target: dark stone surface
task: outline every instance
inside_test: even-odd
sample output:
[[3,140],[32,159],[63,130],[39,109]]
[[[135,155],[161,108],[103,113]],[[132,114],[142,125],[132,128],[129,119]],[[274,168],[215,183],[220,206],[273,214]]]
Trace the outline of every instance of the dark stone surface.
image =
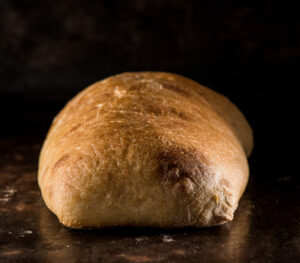
[[[262,262],[300,262],[300,233],[299,186],[296,182],[296,175],[275,173],[272,178],[266,179],[257,169],[253,169],[249,184],[232,222],[218,227],[203,229],[190,228],[173,230],[122,228],[95,230],[74,230],[63,227],[58,221],[55,215],[48,210],[42,200],[37,183],[37,160],[42,140],[30,137],[0,139],[1,148],[0,153],[0,262]],[[255,167],[255,161],[251,161],[251,167]]]

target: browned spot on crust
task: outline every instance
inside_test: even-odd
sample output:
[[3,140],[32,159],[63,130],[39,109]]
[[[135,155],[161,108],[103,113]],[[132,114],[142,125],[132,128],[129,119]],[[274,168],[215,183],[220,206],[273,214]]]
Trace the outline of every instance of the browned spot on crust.
[[149,103],[145,103],[144,105],[145,109],[146,112],[158,116],[163,114],[163,112],[162,108],[155,105],[153,105]]
[[76,125],[70,129],[68,133],[70,133],[78,129],[81,125],[81,123],[80,123]]
[[174,108],[170,108],[170,112],[175,115],[179,118],[183,120],[190,121],[194,120],[193,119],[192,116],[189,116],[185,113],[181,111],[179,111]]
[[188,118],[186,114],[182,112],[178,112],[177,115],[178,117],[184,120],[190,120],[190,119],[189,116]]
[[191,150],[187,150],[180,147],[168,147],[162,151],[158,154],[158,158],[160,163],[159,168],[159,176],[161,176],[164,181],[168,181],[177,186],[178,184],[186,190],[191,188],[193,183],[196,181],[197,177],[202,176],[206,174],[206,165],[207,161],[203,156],[195,151]]
[[68,154],[66,154],[62,156],[54,165],[52,169],[52,173],[53,172],[61,166],[66,160],[70,158],[70,155]]
[[142,87],[142,85],[137,83],[132,85],[131,85],[129,89],[129,91],[137,91],[141,89]]

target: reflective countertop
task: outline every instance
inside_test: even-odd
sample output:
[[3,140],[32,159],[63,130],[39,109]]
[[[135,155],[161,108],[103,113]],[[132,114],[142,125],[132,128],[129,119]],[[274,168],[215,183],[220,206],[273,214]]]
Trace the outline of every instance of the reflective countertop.
[[249,183],[232,222],[216,227],[201,229],[190,228],[169,230],[150,228],[116,228],[97,230],[72,230],[61,225],[54,214],[49,211],[43,202],[37,183],[37,162],[42,140],[30,138],[1,138],[0,143],[1,147],[0,152],[0,262],[148,262],[293,262],[300,262],[300,229],[299,188],[293,175],[283,174],[267,177],[258,174],[260,169],[250,169],[256,174],[251,174]]

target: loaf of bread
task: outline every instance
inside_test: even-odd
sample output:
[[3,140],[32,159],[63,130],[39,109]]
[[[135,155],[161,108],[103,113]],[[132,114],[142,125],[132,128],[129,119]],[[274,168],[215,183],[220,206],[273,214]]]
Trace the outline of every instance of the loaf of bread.
[[82,91],[66,105],[54,120],[40,153],[38,179],[43,198],[49,209],[55,213],[62,224],[74,228],[96,228],[118,226],[147,226],[168,228],[189,226],[204,227],[222,224],[232,220],[240,198],[244,191],[248,180],[248,164],[247,159],[253,148],[252,130],[242,113],[225,97],[191,80],[175,74],[156,72],[142,72],[138,73],[125,73],[110,77],[94,84]]

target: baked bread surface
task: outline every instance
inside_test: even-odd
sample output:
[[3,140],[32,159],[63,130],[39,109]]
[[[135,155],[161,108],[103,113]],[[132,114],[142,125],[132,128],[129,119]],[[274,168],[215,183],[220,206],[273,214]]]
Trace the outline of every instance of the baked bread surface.
[[187,226],[205,227],[222,224],[231,220],[248,181],[248,169],[247,156],[252,152],[253,140],[251,128],[242,114],[227,98],[191,80],[175,74],[156,72],[141,72],[139,73],[125,73],[107,78],[88,87],[72,99],[55,118],[42,148],[39,163],[38,180],[44,201],[50,210],[54,212],[62,224],[72,228],[124,226],[182,227]]

